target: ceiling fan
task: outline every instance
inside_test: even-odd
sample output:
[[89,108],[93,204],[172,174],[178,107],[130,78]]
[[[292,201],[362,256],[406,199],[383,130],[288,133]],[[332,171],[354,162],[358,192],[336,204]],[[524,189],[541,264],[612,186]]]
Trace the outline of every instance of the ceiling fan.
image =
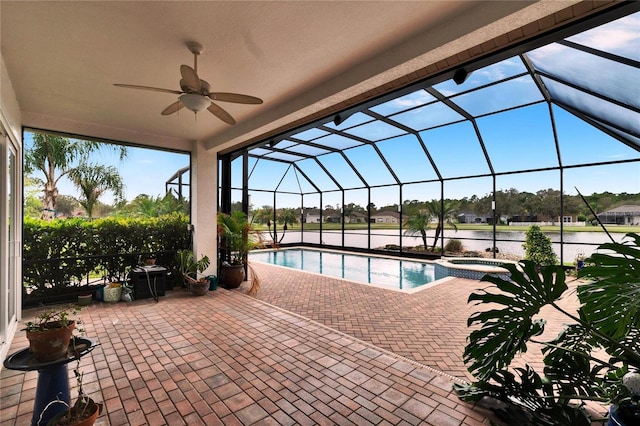
[[230,102],[244,104],[263,104],[262,99],[247,95],[233,93],[219,92],[211,92],[209,83],[199,78],[197,72],[197,57],[203,52],[203,47],[200,43],[194,42],[186,42],[188,49],[194,54],[194,68],[187,65],[181,65],[180,70],[181,76],[180,85],[181,91],[154,87],[115,83],[114,85],[120,87],[137,89],[168,93],[179,95],[178,100],[165,108],[161,113],[163,115],[169,115],[178,111],[184,107],[196,113],[200,112],[206,109],[221,120],[233,126],[236,122],[230,114],[212,101]]

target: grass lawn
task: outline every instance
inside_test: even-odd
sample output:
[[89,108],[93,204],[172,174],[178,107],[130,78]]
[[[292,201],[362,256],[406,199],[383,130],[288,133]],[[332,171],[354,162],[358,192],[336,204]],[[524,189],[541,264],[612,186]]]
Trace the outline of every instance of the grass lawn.
[[[564,226],[564,232],[604,232],[600,226]],[[456,229],[461,230],[490,231],[493,229],[493,225],[481,224],[458,224]],[[607,231],[617,233],[640,232],[640,226],[607,226]],[[495,230],[501,232],[524,232],[528,230],[530,226],[515,226],[498,225]],[[377,224],[371,224],[371,230],[398,230],[398,224]],[[364,223],[346,223],[344,226],[345,230],[368,230],[368,224]],[[338,223],[322,223],[322,229],[327,231],[334,230],[342,230],[342,224]],[[554,226],[542,226],[540,227],[543,232],[560,232],[560,225]],[[320,224],[315,223],[304,224],[304,229],[309,231],[320,230]],[[254,224],[255,229],[261,231],[268,231],[267,225]],[[294,231],[299,231],[302,226],[299,224],[288,225],[288,229]],[[278,225],[277,230],[279,234],[282,232],[282,225]],[[435,229],[436,224],[432,224],[431,229]],[[451,227],[445,226],[446,229],[452,229]]]

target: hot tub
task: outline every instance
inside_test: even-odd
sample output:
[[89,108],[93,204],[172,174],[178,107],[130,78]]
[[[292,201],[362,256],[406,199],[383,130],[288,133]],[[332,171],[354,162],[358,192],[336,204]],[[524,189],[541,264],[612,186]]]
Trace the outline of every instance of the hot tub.
[[444,258],[434,261],[435,265],[435,281],[449,276],[453,277],[464,278],[479,280],[486,274],[492,274],[504,279],[510,279],[510,271],[500,266],[506,263],[516,264],[517,262],[501,259],[474,258],[458,257]]

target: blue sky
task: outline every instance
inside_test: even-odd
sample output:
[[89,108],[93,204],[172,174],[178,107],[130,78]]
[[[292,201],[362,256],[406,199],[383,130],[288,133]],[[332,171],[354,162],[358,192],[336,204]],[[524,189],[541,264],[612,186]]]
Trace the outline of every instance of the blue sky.
[[[499,173],[558,166],[558,161],[547,104],[543,103],[505,113],[479,119],[478,124],[495,171]],[[560,108],[554,107],[553,111],[559,140],[562,161],[565,166],[640,158],[639,153]],[[442,175],[446,178],[486,174],[489,170],[471,125],[467,121],[425,132],[423,138]],[[566,169],[564,176],[564,193],[576,195],[575,186],[583,195],[608,191],[615,193],[640,193],[640,162],[633,163]],[[413,136],[401,136],[378,143],[380,150],[401,180],[405,182],[435,179],[436,174]],[[261,160],[254,169],[251,179],[252,188],[268,190],[280,185],[280,190],[312,192],[312,186],[284,164]],[[559,189],[560,182],[558,170],[532,173],[503,175],[497,178],[497,188],[505,190],[512,188],[532,193],[549,188]],[[370,185],[393,184],[393,179],[384,166],[371,154],[372,148],[365,146],[345,150],[346,154]],[[447,198],[480,197],[492,191],[492,179],[480,178],[448,181],[445,185]],[[339,154],[328,154],[318,159],[349,189],[363,185]],[[440,198],[440,187],[438,183],[421,183],[403,186],[402,200],[427,200]],[[304,159],[299,165],[321,190],[329,191],[337,188],[316,163]],[[380,188],[374,190],[372,198],[377,206],[399,203],[399,195],[396,188]],[[367,192],[362,190],[347,191],[345,203],[354,202],[363,206],[367,205]],[[253,192],[251,203],[256,207],[273,204],[273,197],[269,194]],[[240,160],[233,167],[233,186],[239,186],[241,177]],[[341,204],[341,196],[337,194],[326,195],[323,204]],[[319,206],[319,197],[306,196],[305,206]],[[250,161],[251,168],[256,161]]]
[[[189,165],[189,155],[143,148],[128,147],[128,156],[120,162],[118,156],[109,150],[104,150],[92,155],[91,162],[107,165],[112,165],[116,167],[123,179],[125,186],[125,198],[130,201],[140,194],[146,194],[152,196],[165,196],[165,182],[179,169]],[[58,186],[60,194],[78,197],[78,192],[68,179],[62,178]],[[99,200],[110,205],[113,201],[113,194],[107,193]],[[25,131],[25,149],[29,149],[32,143],[31,134]],[[42,178],[41,174],[35,172],[34,176]]]

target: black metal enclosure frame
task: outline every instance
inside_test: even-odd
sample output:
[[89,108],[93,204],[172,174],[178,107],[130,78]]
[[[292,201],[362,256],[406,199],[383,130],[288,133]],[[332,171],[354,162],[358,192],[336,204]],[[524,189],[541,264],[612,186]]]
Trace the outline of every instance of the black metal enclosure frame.
[[[560,262],[564,257],[564,198],[572,188],[565,175],[626,165],[640,171],[640,49],[625,51],[607,42],[605,32],[614,25],[624,27],[628,20],[637,39],[640,2],[623,2],[602,13],[478,60],[433,76],[425,80],[239,150],[219,154],[219,210],[228,213],[234,201],[241,201],[243,211],[250,212],[250,194],[272,194],[274,221],[280,195],[300,197],[299,209],[302,216],[306,199],[320,200],[319,243],[300,243],[323,246],[324,199],[335,193],[343,207],[348,203],[350,191],[366,193],[367,207],[375,200],[372,191],[393,189],[399,209],[398,231],[401,254],[403,205],[409,188],[427,184],[444,209],[445,199],[450,198],[448,190],[460,182],[491,182],[488,189],[492,196],[492,248],[496,248],[496,193],[501,182],[524,177],[557,174],[556,188],[560,193]],[[572,135],[566,124],[571,120],[577,120],[591,128],[593,140]],[[508,133],[509,143],[498,142],[491,128],[500,127],[511,128],[518,119],[521,124],[520,132]],[[368,241],[365,250],[371,251],[371,210],[367,209]],[[345,212],[341,211],[342,234],[341,247],[345,248]],[[397,159],[396,154],[409,145],[413,148],[412,155],[404,153]],[[413,177],[407,170],[423,169],[422,177]],[[535,139],[538,129],[544,129],[548,137]],[[453,167],[451,157],[463,158]],[[611,192],[616,192],[616,182],[610,182]],[[453,128],[458,139],[447,139],[454,134]]]

